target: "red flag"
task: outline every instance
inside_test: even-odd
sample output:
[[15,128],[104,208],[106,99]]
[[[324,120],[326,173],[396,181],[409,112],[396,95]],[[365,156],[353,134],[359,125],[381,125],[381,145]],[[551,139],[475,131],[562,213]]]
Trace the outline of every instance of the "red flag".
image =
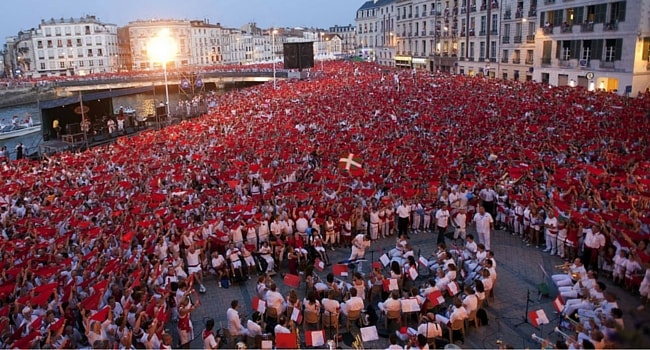
[[341,264],[337,264],[332,267],[332,272],[335,276],[339,276],[346,277],[349,275],[349,269],[347,265]]
[[427,295],[427,299],[431,302],[432,306],[437,306],[445,302],[445,298],[443,297],[442,292],[438,290],[434,290]]
[[82,308],[88,310],[94,310],[98,309],[101,298],[101,297],[103,293],[94,293],[86,298],[80,302],[80,308]]
[[90,320],[92,320],[100,322],[100,323],[105,321],[108,317],[110,310],[110,306],[107,305],[102,309],[90,317]]
[[559,295],[554,299],[553,304],[553,306],[556,312],[560,313],[563,311],[565,304],[561,295]]
[[362,162],[362,158],[356,157],[353,153],[349,153],[341,156],[339,160],[339,168],[350,173],[350,174],[354,176],[358,176],[363,175]]
[[286,274],[284,277],[284,283],[288,286],[295,288],[299,288],[300,282],[300,277],[297,275],[290,274]]
[[276,348],[281,349],[293,349],[297,348],[298,343],[297,339],[297,335],[294,333],[279,333],[275,335],[276,344]]

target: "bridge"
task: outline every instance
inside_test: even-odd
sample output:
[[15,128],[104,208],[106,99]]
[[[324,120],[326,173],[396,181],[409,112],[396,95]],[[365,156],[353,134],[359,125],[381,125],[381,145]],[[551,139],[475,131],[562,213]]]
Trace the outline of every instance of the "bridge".
[[[117,75],[112,77],[57,81],[55,88],[58,96],[65,96],[80,92],[85,92],[103,90],[112,90],[130,88],[139,88],[165,85],[164,75],[162,71],[143,74],[128,76]],[[167,81],[170,86],[179,85],[182,79],[186,78],[190,75],[199,76],[204,84],[214,83],[217,88],[223,88],[226,84],[247,83],[261,83],[273,80],[273,70],[242,70],[240,71],[185,72],[168,72]],[[275,75],[277,79],[300,78],[300,73],[296,72],[290,72],[286,70],[277,70]]]

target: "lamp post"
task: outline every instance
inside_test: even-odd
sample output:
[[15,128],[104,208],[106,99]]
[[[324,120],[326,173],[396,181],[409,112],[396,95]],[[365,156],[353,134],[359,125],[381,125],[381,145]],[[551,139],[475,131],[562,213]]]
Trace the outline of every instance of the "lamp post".
[[320,40],[319,45],[320,43],[319,53],[321,56],[321,72],[325,71],[324,70],[324,56],[322,52],[323,39],[324,33],[322,32],[320,32]]
[[272,59],[273,75],[273,85],[274,91],[277,87],[276,82],[276,68],[275,49],[275,35],[279,32],[275,29],[271,32],[272,36],[272,40],[271,55]]
[[166,63],[172,58],[175,53],[175,46],[173,41],[170,37],[168,29],[163,29],[154,37],[150,40],[148,52],[151,59],[161,63],[163,67],[164,81],[165,86],[166,110],[167,118],[170,118],[170,111],[169,94]]

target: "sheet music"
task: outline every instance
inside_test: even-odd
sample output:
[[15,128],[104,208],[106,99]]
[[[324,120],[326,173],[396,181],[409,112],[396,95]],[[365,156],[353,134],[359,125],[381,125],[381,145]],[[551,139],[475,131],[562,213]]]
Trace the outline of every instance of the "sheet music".
[[372,326],[368,327],[364,327],[360,328],[361,337],[363,342],[365,342],[374,341],[379,339],[378,332],[376,326]]
[[269,350],[273,349],[273,344],[272,340],[262,340],[261,345],[261,349],[265,350]]
[[387,254],[383,254],[379,259],[383,266],[385,267],[389,265],[390,263],[390,259]]
[[425,267],[427,267],[429,266],[429,262],[424,256],[420,256],[418,260],[421,265]]
[[543,309],[540,309],[536,311],[537,317],[537,321],[538,325],[549,324],[550,322],[548,318]]
[[415,281],[418,277],[419,276],[417,270],[413,268],[409,269],[409,276],[411,279],[411,280]]
[[311,338],[311,342],[312,342],[311,346],[321,346],[325,344],[324,336],[324,332],[325,331],[322,330],[318,331],[312,331],[310,332]]
[[292,321],[297,322],[300,315],[300,310],[298,308],[294,308],[292,311],[291,318]]
[[393,278],[389,279],[389,291],[398,290],[399,290],[398,281],[398,279],[391,279]]
[[413,298],[414,299],[408,298],[410,299],[402,299],[401,302],[402,311],[405,312],[416,312],[420,311],[420,307],[417,301],[417,299]]

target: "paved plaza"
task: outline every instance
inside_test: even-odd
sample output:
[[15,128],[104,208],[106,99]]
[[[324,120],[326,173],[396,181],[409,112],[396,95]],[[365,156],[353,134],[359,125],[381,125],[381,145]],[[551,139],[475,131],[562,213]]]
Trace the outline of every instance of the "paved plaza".
[[[531,338],[533,333],[555,341],[559,339],[552,329],[559,323],[551,303],[557,294],[557,290],[549,278],[545,278],[542,268],[550,274],[561,273],[555,266],[564,263],[561,259],[533,247],[527,247],[520,238],[503,231],[495,231],[492,235],[492,248],[495,253],[498,277],[495,286],[495,299],[486,307],[489,323],[477,329],[472,326],[467,328],[464,343],[455,343],[462,348],[497,348],[499,340],[515,348],[537,348],[541,346]],[[205,284],[208,289],[207,293],[201,296],[202,306],[193,313],[194,326],[197,337],[192,344],[193,349],[202,346],[201,334],[204,320],[210,317],[214,318],[218,327],[227,327],[226,312],[232,299],[240,299],[240,315],[251,315],[251,299],[255,294],[256,274],[252,279],[240,284],[231,285],[229,289],[219,288],[215,276],[208,277]],[[638,296],[613,285],[608,279],[600,278],[618,297],[618,303],[623,311],[626,327],[635,327],[637,319],[645,314],[635,309],[639,305]],[[432,233],[411,234],[411,242],[417,255],[418,249],[423,256],[429,256],[436,246],[436,236]],[[544,310],[551,323],[538,328],[526,323],[522,323],[525,313],[527,292],[530,298],[529,310]],[[366,258],[378,260],[382,248],[385,252],[394,247],[394,236],[373,242],[371,248],[366,254]],[[331,262],[341,261],[349,257],[349,249],[340,248],[333,252],[328,250]],[[380,337],[377,341],[365,343],[364,348],[387,348],[389,339]],[[543,282],[549,283],[550,297],[539,297],[537,285]],[[282,281],[282,277],[278,274],[273,277],[283,295],[287,295],[290,289]],[[420,267],[421,276],[416,280],[419,286],[427,280],[426,271]],[[303,281],[298,291],[301,301],[305,293],[305,285]],[[324,279],[331,268],[316,273]],[[349,348],[347,344],[340,342],[338,347]],[[383,328],[385,323],[381,320],[376,327]],[[286,271],[286,262],[281,272]],[[359,331],[353,327],[352,333]],[[171,323],[168,328],[176,327]],[[304,335],[301,330],[304,347]],[[369,270],[369,262],[365,270]],[[234,347],[233,343],[226,347]],[[345,332],[343,326],[340,331]]]

